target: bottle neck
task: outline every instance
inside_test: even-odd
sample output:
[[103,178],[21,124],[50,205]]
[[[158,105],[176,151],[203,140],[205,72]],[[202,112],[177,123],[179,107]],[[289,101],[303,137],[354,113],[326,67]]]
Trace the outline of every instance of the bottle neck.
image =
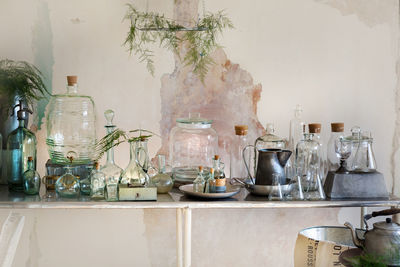
[[28,160],[27,165],[27,169],[29,170],[33,170],[34,169],[33,164],[33,160]]
[[77,94],[77,84],[73,84],[75,85],[68,85],[67,88],[67,94]]
[[107,150],[107,164],[115,164],[114,161],[114,148],[109,148],[111,149]]
[[19,126],[20,128],[24,128],[25,126],[25,121],[21,119],[19,121],[18,119]]

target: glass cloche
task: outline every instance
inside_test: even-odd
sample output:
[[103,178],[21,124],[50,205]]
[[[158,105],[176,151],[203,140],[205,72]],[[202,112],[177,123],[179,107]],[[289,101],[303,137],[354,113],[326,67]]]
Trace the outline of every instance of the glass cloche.
[[199,113],[190,113],[188,118],[178,118],[176,121],[176,126],[171,130],[170,137],[169,159],[173,169],[173,176],[175,180],[183,182],[192,182],[197,176],[198,170],[198,166],[204,166],[205,175],[208,176],[209,170],[212,166],[212,160],[214,155],[218,154],[218,137],[216,132],[212,127],[212,120],[201,118]]
[[66,93],[52,96],[49,105],[49,109],[47,117],[47,137],[46,141],[51,161],[60,164],[68,164],[67,153],[71,151],[75,152],[78,156],[74,160],[74,164],[83,164],[88,163],[92,160],[94,151],[94,146],[96,142],[96,115],[94,103],[91,97],[78,94],[77,87],[77,76],[67,76],[68,85]]

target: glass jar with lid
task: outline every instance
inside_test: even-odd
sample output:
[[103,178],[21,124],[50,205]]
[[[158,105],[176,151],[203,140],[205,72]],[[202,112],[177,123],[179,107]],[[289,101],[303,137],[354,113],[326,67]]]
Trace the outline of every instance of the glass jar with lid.
[[212,127],[212,120],[201,118],[199,113],[190,113],[188,118],[178,118],[176,121],[176,126],[171,130],[170,137],[169,159],[173,169],[173,176],[176,181],[185,182],[192,182],[197,176],[198,170],[198,166],[203,166],[203,171],[205,176],[208,177],[214,155],[218,154],[218,137],[216,132]]
[[53,163],[64,164],[68,164],[67,153],[71,151],[75,152],[78,156],[74,160],[74,164],[83,164],[88,163],[94,158],[94,146],[96,142],[96,115],[94,103],[91,97],[78,94],[77,87],[77,76],[67,76],[67,80],[68,84],[66,93],[52,96],[49,105],[49,109],[47,117],[47,137],[46,141],[48,148],[50,158]]

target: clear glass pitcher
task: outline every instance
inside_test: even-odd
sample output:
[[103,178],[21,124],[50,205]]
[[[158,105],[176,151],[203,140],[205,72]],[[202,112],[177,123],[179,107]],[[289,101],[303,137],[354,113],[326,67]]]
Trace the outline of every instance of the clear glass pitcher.
[[122,173],[121,175],[120,184],[127,184],[132,186],[136,186],[140,187],[149,185],[150,179],[147,173],[147,169],[145,172],[145,166],[148,166],[148,155],[143,143],[145,140],[141,140],[137,141],[130,141],[130,161],[128,165]]

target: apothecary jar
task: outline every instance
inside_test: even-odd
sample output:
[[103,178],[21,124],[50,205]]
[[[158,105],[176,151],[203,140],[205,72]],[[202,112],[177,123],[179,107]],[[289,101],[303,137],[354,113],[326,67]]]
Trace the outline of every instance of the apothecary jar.
[[212,120],[201,118],[199,113],[190,113],[188,118],[178,118],[176,121],[176,126],[170,131],[170,142],[169,157],[173,172],[173,176],[176,181],[187,182],[191,182],[197,177],[198,167],[202,165],[206,175],[212,166],[212,158],[218,153],[218,137],[216,132],[212,127]]

